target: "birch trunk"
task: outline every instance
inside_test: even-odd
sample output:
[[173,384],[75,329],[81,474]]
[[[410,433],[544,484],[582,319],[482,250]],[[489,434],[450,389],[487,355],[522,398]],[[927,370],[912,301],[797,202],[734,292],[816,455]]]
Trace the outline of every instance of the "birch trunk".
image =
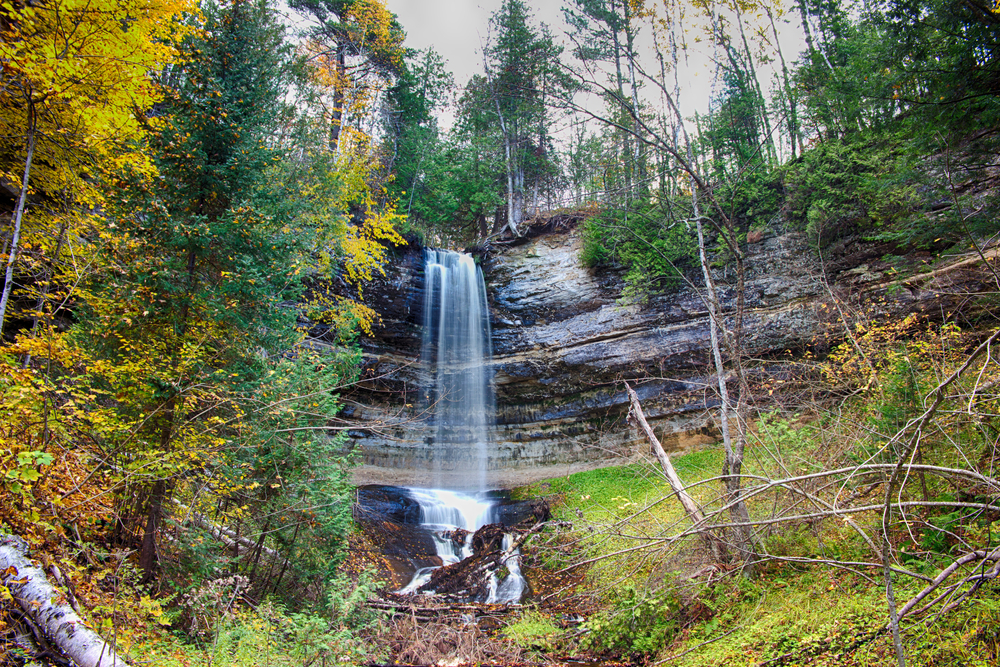
[[797,117],[797,106],[795,92],[790,81],[789,73],[780,43],[780,39],[776,27],[772,10],[765,4],[764,9],[768,17],[774,39],[775,49],[780,59],[784,89],[784,93],[788,115],[787,121],[791,151],[791,158],[795,160],[797,153],[804,152],[804,144]]
[[7,535],[0,535],[0,572],[4,583],[24,613],[29,617],[44,631],[45,635],[79,667],[128,667],[128,663],[119,657],[113,647],[107,643],[87,626],[82,618],[71,607],[54,602],[65,597],[50,585],[43,571],[29,562],[26,557],[26,545],[23,540]]
[[753,55],[746,36],[742,16],[738,3],[735,3],[737,22],[749,72],[754,86],[754,91],[760,106],[759,111],[764,132],[763,142],[766,147],[770,163],[774,164],[777,160],[777,153],[774,141],[771,123],[757,70],[753,62]]
[[13,284],[13,272],[18,250],[24,210],[29,188],[29,178],[35,149],[36,127],[36,116],[34,106],[29,99],[28,128],[25,165],[14,217],[14,226],[8,254],[2,296],[0,296],[0,334],[2,334],[6,310]]
[[645,198],[648,190],[646,167],[646,143],[641,139],[643,135],[638,94],[638,83],[635,62],[636,57],[634,44],[635,36],[629,5],[627,1],[623,4],[625,23],[625,30],[629,77],[630,83],[635,147],[633,154],[634,166],[632,171],[639,196]]

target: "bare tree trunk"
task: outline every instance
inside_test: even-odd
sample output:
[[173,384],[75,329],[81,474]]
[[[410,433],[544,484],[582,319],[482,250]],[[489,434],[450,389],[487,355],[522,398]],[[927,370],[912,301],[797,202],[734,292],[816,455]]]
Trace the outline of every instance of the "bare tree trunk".
[[33,102],[29,98],[28,103],[28,119],[26,157],[21,187],[16,206],[14,218],[14,226],[8,255],[2,295],[0,295],[0,334],[2,334],[6,310],[13,284],[13,272],[18,250],[24,210],[29,188],[29,177],[35,149],[37,118]]
[[781,65],[785,97],[788,115],[787,121],[791,151],[791,158],[795,159],[797,152],[804,152],[804,144],[797,116],[797,102],[793,88],[790,82],[788,67],[784,58],[772,11],[768,5],[764,4],[764,9],[769,19],[775,43],[775,46]]
[[347,84],[346,59],[346,47],[338,44],[337,57],[337,80],[334,86],[334,95],[329,138],[329,151],[336,153],[339,148],[339,139],[342,129],[346,93],[345,88]]
[[30,563],[26,557],[26,542],[8,535],[0,535],[0,578],[24,613],[42,629],[47,637],[79,667],[128,667],[127,663],[118,656],[115,649],[89,628],[83,619],[69,606],[54,601],[64,599],[64,595],[50,585],[44,572]]
[[[626,104],[626,96],[624,90],[624,78],[622,70],[622,47],[617,26],[609,21],[608,25],[613,41],[617,92],[620,104]],[[625,184],[624,185],[624,199],[623,204],[627,208],[631,196],[633,177],[633,151],[632,142],[630,138],[621,133],[622,142]],[[623,0],[623,7],[628,1]],[[613,11],[617,11],[617,7],[613,7]],[[626,54],[626,58],[632,59]]]
[[507,226],[510,230],[513,236],[517,237],[519,233],[515,216],[514,189],[514,173],[512,161],[511,141],[507,129],[504,117],[499,104],[499,99],[494,99],[504,141],[506,174],[507,178]]
[[[706,289],[705,301],[709,314],[710,339],[720,395],[720,428],[722,432],[725,457],[723,475],[729,509],[735,525],[733,534],[735,546],[743,554],[744,574],[752,575],[753,548],[748,509],[742,496],[740,476],[745,445],[745,392],[741,390],[741,398],[736,410],[737,426],[737,437],[734,445],[729,423],[731,404],[727,384],[725,365],[722,358],[718,331],[723,324],[716,286],[708,263],[698,191],[704,186],[698,175],[693,149],[683,116],[673,98],[662,88],[663,97],[675,115],[681,133],[684,138],[687,163],[682,160],[679,148],[671,153],[681,163],[690,181],[692,210],[698,237],[699,257]],[[737,244],[734,252],[737,259],[737,309],[734,335],[729,337],[729,345],[741,389],[745,390],[741,362],[740,334],[744,297],[742,254]],[[736,244],[735,232],[730,228],[726,237],[729,244]],[[722,209],[716,204],[717,211]]]
[[777,156],[771,124],[759,77],[753,61],[753,56],[745,32],[741,11],[738,2],[733,4],[736,10],[737,22],[743,46],[744,53],[747,60],[746,66],[749,71],[756,95],[757,101],[760,105],[759,111],[765,135],[762,139],[766,147],[770,163],[775,164]]
[[[155,579],[159,557],[156,540],[163,515],[163,507],[169,491],[167,479],[162,478],[155,481],[150,490],[145,508],[145,524],[140,545],[139,566],[143,573],[142,582],[149,583]],[[165,455],[170,451],[178,407],[177,396],[171,396],[164,409],[164,413],[158,419],[160,451]]]
[[737,439],[733,439],[729,422],[732,411],[725,366],[722,357],[718,330],[722,325],[721,310],[717,298],[718,293],[710,270],[705,247],[704,232],[695,188],[692,193],[698,240],[700,261],[706,288],[706,302],[709,312],[710,339],[720,398],[720,428],[722,433],[725,459],[722,473],[726,492],[726,498],[733,521],[733,543],[741,553],[745,566],[745,574],[752,575],[752,538],[747,507],[741,496],[741,481],[740,477],[745,441],[740,410],[735,410],[737,421]]
[[523,163],[517,163],[514,172],[512,199],[513,222],[512,233],[521,223],[525,217],[525,173]]
[[808,9],[805,4],[805,0],[797,0],[797,7],[799,10],[807,48],[810,53],[819,53],[830,71],[835,72],[834,67],[823,50],[817,47],[810,26]]
[[625,1],[623,6],[625,21],[625,32],[632,105],[634,118],[633,129],[635,144],[633,159],[635,165],[633,171],[635,178],[637,190],[643,198],[648,191],[646,156],[646,144],[642,139],[643,135],[642,126],[639,120],[640,111],[634,49],[635,33],[633,26],[629,3]]

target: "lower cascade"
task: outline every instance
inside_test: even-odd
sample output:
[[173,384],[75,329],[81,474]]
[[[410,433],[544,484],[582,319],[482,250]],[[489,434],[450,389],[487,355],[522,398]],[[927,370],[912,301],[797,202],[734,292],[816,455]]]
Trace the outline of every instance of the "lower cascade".
[[[513,544],[512,534],[504,532],[497,512],[496,499],[447,490],[410,488],[405,492],[420,505],[420,525],[433,537],[436,553],[443,565],[418,568],[410,582],[397,592],[401,594],[438,592],[436,586],[446,578],[434,575],[446,568],[475,557],[470,567],[478,570],[478,577],[462,572],[458,579],[472,583],[473,590],[454,591],[466,594],[475,601],[489,603],[512,603],[519,602],[526,588],[526,582],[520,570],[520,554]],[[501,545],[491,544],[491,535],[503,535]]]
[[405,489],[405,493],[420,505],[420,526],[431,534],[441,565],[420,567],[400,594],[437,592],[455,594],[486,603],[519,602],[527,585],[520,571],[520,555],[498,519],[496,498],[487,494],[488,449],[494,416],[494,401],[488,366],[491,354],[489,317],[483,275],[470,255],[448,251],[425,250],[423,331],[421,363],[426,385],[425,396],[430,422],[425,442],[441,453],[432,462],[436,484],[452,489]]

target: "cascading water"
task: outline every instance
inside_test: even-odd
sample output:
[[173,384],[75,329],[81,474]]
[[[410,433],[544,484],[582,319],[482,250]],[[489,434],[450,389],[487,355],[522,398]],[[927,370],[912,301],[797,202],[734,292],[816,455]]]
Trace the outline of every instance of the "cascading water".
[[427,249],[425,253],[425,286],[421,364],[427,378],[425,398],[432,420],[430,433],[425,439],[428,445],[434,444],[437,454],[434,460],[435,485],[440,488],[458,488],[480,492],[487,490],[488,446],[495,409],[488,367],[492,355],[488,311],[483,275],[471,256],[449,251]]
[[[408,495],[419,503],[421,510],[420,524],[432,534],[437,553],[445,567],[472,555],[473,534],[480,528],[495,521],[494,500],[487,496],[490,434],[495,412],[489,365],[491,354],[489,318],[483,275],[470,255],[443,250],[425,250],[425,288],[421,364],[426,380],[425,400],[431,420],[425,442],[434,446],[433,476],[439,489],[407,489]],[[505,536],[501,561],[508,574],[500,581],[492,574],[485,602],[515,602],[521,599],[526,583],[520,571],[519,554],[512,547],[510,536]],[[419,569],[402,593],[414,593],[429,582],[434,566]]]
[[[443,566],[452,565],[473,555],[472,543],[474,534],[478,528],[494,522],[496,518],[492,499],[472,496],[459,492],[436,489],[412,489],[407,489],[409,496],[419,503],[421,510],[421,524],[433,537],[437,553]],[[499,582],[496,576],[490,577],[488,594],[480,601],[488,603],[506,603],[519,601],[527,585],[520,571],[520,556],[517,550],[513,549],[510,535],[505,535],[502,548],[503,552],[501,561],[509,573]],[[398,592],[405,594],[417,592],[420,587],[428,583],[436,567],[425,567],[418,570],[408,585]]]

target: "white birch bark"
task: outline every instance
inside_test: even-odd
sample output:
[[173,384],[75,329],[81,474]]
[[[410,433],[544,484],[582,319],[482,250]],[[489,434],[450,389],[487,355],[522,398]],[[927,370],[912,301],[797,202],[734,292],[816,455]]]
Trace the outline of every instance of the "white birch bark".
[[119,657],[113,647],[87,626],[82,618],[69,606],[58,602],[65,597],[50,585],[43,570],[31,564],[26,555],[26,543],[21,539],[7,535],[0,535],[0,577],[23,612],[43,630],[47,638],[68,656],[78,667],[128,667],[128,663]]
[[2,333],[6,309],[13,286],[13,271],[18,251],[24,210],[29,188],[29,179],[35,147],[36,127],[36,120],[34,107],[29,104],[29,119],[25,165],[21,186],[14,217],[14,227],[9,249],[2,293],[0,297],[0,333]]

